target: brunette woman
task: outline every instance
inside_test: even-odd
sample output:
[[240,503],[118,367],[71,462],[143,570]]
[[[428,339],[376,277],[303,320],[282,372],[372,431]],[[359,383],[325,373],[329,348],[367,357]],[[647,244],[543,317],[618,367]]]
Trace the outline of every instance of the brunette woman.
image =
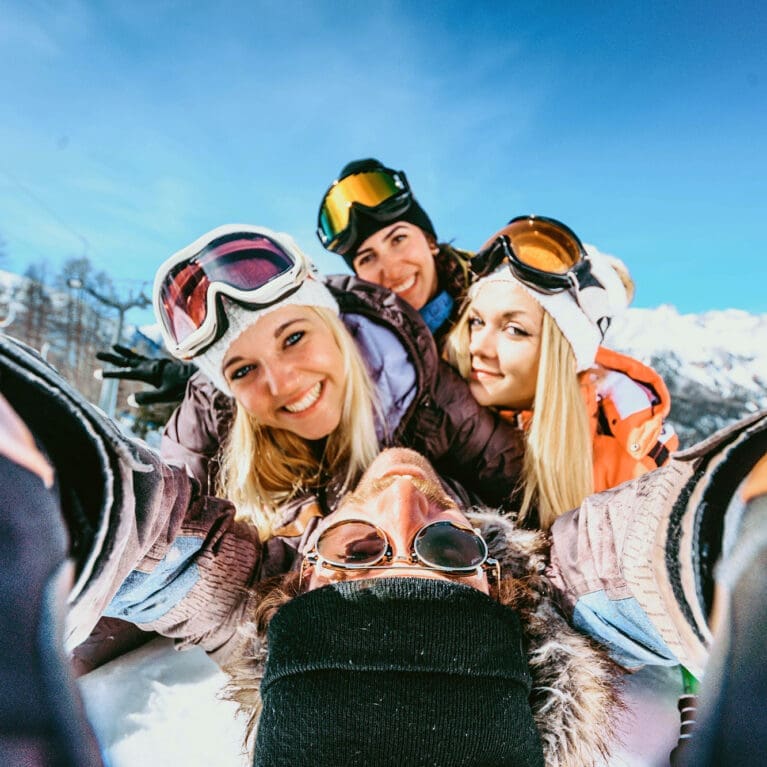
[[432,222],[413,194],[405,173],[387,168],[375,158],[349,162],[323,196],[318,215],[318,237],[325,248],[342,256],[358,277],[390,289],[419,312],[439,344],[458,317],[461,303],[470,282],[469,261],[471,254],[439,242]]

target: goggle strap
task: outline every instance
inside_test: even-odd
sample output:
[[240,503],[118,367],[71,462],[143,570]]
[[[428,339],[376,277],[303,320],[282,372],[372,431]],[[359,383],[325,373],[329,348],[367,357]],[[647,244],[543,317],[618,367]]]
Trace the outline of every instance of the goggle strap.
[[495,240],[492,245],[476,254],[470,260],[470,268],[477,278],[481,278],[494,271],[502,262],[505,256],[504,249],[501,242],[503,236]]

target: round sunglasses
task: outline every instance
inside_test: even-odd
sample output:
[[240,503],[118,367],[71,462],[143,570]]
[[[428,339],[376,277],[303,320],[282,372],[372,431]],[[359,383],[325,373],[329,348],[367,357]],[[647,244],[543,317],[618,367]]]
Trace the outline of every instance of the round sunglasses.
[[486,541],[473,529],[444,519],[426,524],[416,532],[408,552],[396,556],[390,538],[382,528],[364,520],[344,520],[328,527],[319,536],[312,550],[303,557],[302,572],[312,566],[334,570],[367,570],[384,569],[400,565],[417,569],[433,570],[460,577],[477,575],[484,571],[494,574],[497,581],[500,575],[500,564],[489,556]]

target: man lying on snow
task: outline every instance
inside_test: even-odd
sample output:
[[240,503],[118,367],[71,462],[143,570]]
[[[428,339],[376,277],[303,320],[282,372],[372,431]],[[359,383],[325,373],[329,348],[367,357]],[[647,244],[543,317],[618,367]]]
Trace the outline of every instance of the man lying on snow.
[[[715,705],[700,732],[690,765],[757,763],[766,730],[760,696],[765,681],[763,580],[766,530],[767,414],[755,416],[676,456],[668,466],[591,499],[556,522],[549,536],[515,529],[512,522],[492,513],[464,515],[425,462],[407,450],[383,453],[335,515],[309,521],[300,538],[295,577],[276,588],[266,577],[285,572],[286,552],[262,546],[249,527],[235,521],[229,504],[197,495],[194,483],[140,444],[126,439],[33,353],[7,338],[0,338],[2,516],[2,619],[3,728],[0,743],[1,763],[98,764],[98,756],[61,658],[58,619],[66,602],[66,636],[70,648],[86,637],[102,612],[116,614],[187,643],[200,644],[252,685],[265,656],[261,720],[256,743],[256,764],[487,765],[589,764],[610,745],[610,715],[616,712],[613,666],[601,650],[567,626],[551,597],[555,596],[578,627],[601,639],[621,663],[680,662],[698,674],[707,662],[713,636],[707,624],[714,602],[713,564],[725,553],[721,577],[735,597],[716,602],[733,617],[724,619],[706,682]],[[234,694],[252,711],[256,706],[244,687]]]

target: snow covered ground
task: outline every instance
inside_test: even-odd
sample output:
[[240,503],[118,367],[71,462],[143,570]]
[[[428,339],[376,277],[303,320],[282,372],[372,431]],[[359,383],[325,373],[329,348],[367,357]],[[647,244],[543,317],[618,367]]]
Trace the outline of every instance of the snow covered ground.
[[[174,651],[170,640],[158,639],[80,678],[80,687],[90,717],[109,764],[113,767],[137,767],[149,764],[155,767],[246,767],[248,760],[242,749],[244,719],[236,717],[234,705],[217,697],[226,677],[201,650]],[[608,767],[660,767],[668,764],[668,754],[676,741],[679,723],[675,703],[681,687],[677,669],[648,668],[628,678],[625,691],[629,709],[621,728],[622,746],[616,748]]]
[[243,751],[244,720],[237,717],[234,704],[216,698],[225,681],[225,675],[198,647],[182,652],[175,651],[171,640],[155,639],[138,649],[124,655],[80,678],[80,688],[89,717],[110,767],[175,767],[180,764],[189,767],[241,767],[248,763]]

